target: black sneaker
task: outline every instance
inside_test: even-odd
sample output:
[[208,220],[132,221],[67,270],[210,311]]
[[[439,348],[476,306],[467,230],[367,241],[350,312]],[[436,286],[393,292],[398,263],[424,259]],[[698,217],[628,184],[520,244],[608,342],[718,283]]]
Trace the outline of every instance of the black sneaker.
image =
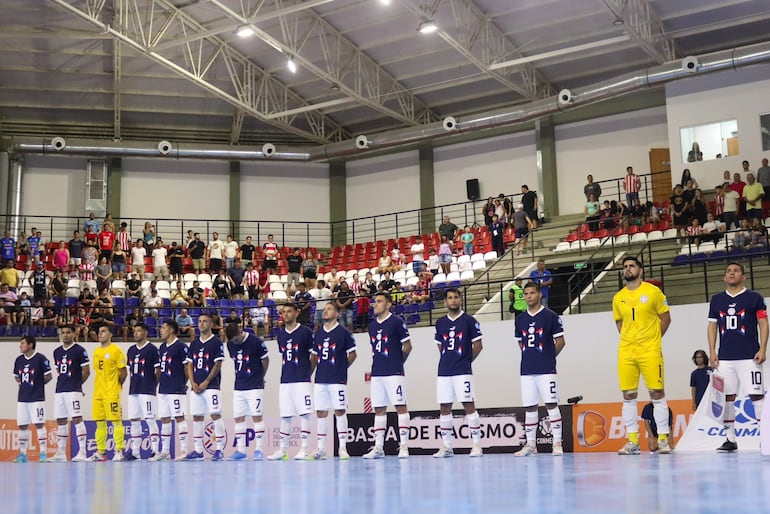
[[730,452],[737,451],[738,447],[736,442],[732,442],[728,440],[726,440],[721,446],[717,448],[718,453],[719,452]]
[[124,452],[123,456],[125,461],[132,461],[137,460],[137,457],[133,454],[131,450],[130,449],[125,451]]

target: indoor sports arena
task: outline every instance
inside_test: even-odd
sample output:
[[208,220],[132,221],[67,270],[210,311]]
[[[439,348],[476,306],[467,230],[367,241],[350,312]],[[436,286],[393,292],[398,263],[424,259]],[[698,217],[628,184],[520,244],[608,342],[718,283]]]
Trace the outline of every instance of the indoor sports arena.
[[770,4],[759,0],[31,0],[4,3],[0,26],[0,361],[7,371],[0,403],[0,499],[4,512],[119,513],[179,510],[308,513],[439,511],[444,512],[761,512],[770,498],[770,415],[762,416],[766,386],[770,268],[770,41],[767,36]]

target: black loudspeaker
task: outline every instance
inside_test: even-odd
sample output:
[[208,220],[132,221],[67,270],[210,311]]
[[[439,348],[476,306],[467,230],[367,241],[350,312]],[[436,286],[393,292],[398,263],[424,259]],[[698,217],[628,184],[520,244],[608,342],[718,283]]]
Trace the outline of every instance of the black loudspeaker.
[[467,196],[468,200],[476,200],[480,198],[480,194],[479,179],[467,179],[466,184]]

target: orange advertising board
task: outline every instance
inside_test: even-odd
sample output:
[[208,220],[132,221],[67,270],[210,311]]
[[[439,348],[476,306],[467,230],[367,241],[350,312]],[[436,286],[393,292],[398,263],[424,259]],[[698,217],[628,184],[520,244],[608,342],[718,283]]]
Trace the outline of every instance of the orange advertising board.
[[[626,442],[626,429],[623,423],[621,414],[622,402],[615,403],[579,404],[573,406],[573,426],[574,452],[617,452]],[[691,400],[669,400],[668,405],[674,415],[673,428],[673,436],[674,446],[685,430],[690,419],[693,415]],[[639,419],[640,446],[643,451],[648,451],[647,436],[644,421]],[[647,401],[639,401],[638,406],[640,416]]]
[[[0,461],[13,461],[19,453],[18,428],[16,420],[8,419],[0,419]],[[57,425],[56,421],[46,421],[47,439],[47,453],[49,457],[54,455],[57,450]],[[30,434],[30,445],[28,451],[28,457],[31,462],[38,461],[40,452],[37,439],[37,431],[33,424],[29,428]]]

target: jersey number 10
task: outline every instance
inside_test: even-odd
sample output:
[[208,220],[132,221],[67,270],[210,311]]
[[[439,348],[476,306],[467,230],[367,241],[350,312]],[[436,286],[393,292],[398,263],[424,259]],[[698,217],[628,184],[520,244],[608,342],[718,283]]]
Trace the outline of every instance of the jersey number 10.
[[725,328],[728,330],[736,330],[738,327],[738,317],[733,315],[733,316],[728,315],[725,319]]

